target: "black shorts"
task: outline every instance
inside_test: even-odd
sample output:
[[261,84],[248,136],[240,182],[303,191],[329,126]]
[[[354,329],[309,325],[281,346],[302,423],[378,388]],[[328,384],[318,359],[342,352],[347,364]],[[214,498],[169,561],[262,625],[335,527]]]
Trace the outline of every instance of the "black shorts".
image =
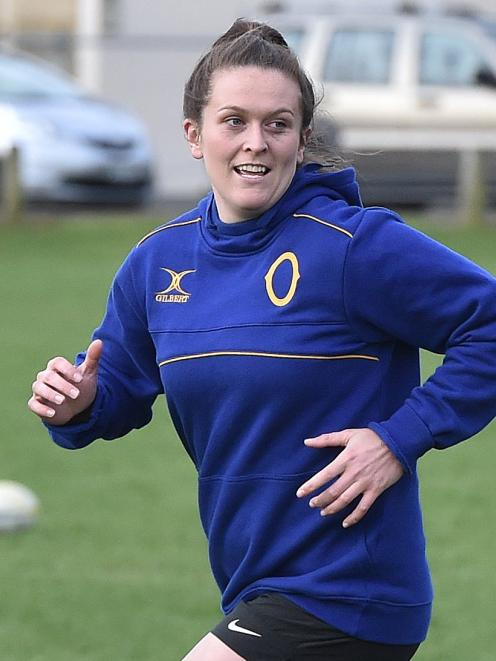
[[325,623],[298,606],[288,599],[276,593],[261,594],[249,602],[242,602],[220,623],[211,631],[214,635],[247,661],[406,661],[411,660],[419,645],[392,645],[369,642],[354,638]]

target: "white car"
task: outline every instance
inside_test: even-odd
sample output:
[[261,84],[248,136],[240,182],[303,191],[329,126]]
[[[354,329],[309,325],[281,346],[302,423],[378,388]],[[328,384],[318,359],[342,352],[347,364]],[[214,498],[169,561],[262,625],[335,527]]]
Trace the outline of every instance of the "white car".
[[140,121],[127,112],[111,104],[89,96],[65,75],[31,57],[0,51],[0,148],[17,147],[19,155],[21,187],[28,200],[58,201],[92,203],[142,204],[148,198],[152,181],[152,157],[146,130]]
[[453,197],[458,169],[458,152],[463,149],[489,150],[493,155],[487,157],[486,172],[494,171],[489,194],[496,200],[496,173],[494,168],[496,148],[496,42],[477,21],[438,14],[403,14],[382,12],[368,13],[363,7],[361,11],[341,11],[331,14],[283,14],[270,16],[269,21],[281,30],[298,53],[303,66],[324,93],[321,108],[328,112],[339,128],[340,144],[359,170],[366,203],[420,203],[442,201]]

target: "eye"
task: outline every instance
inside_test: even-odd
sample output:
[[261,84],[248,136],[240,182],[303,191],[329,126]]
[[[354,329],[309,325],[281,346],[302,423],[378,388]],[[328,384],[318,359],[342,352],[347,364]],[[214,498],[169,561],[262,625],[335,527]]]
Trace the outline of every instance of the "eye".
[[277,130],[283,130],[287,128],[287,122],[283,120],[273,120],[270,124],[271,127]]
[[242,120],[238,117],[230,117],[223,121],[229,125],[229,126],[236,127],[242,126]]

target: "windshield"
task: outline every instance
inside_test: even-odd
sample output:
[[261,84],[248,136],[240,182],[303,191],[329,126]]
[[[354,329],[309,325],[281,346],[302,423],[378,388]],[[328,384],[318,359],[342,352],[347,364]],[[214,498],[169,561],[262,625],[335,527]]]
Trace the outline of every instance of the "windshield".
[[72,98],[81,96],[81,93],[75,85],[61,75],[57,75],[48,68],[30,62],[21,58],[7,56],[0,53],[0,100],[19,100],[33,98],[48,98],[61,97]]

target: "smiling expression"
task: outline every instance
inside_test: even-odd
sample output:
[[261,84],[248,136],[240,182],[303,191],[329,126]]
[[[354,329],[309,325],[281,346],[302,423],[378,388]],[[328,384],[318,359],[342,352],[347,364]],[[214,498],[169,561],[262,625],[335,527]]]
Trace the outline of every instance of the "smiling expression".
[[211,92],[208,102],[203,110],[201,126],[186,118],[184,124],[184,130],[194,158],[203,159],[212,187],[220,217],[226,222],[237,222],[258,216],[276,203],[286,191],[294,175],[297,165],[303,161],[304,147],[309,130],[302,132],[301,94],[298,85],[294,80],[278,70],[247,66],[238,68],[217,70],[212,77]]

